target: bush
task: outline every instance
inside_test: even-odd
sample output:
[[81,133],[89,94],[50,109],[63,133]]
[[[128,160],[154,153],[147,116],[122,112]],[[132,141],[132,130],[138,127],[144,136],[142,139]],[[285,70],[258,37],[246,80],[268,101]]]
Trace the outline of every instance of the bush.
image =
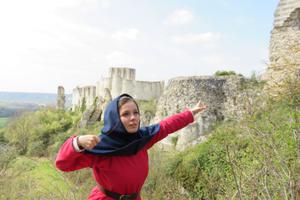
[[215,72],[214,76],[224,76],[237,75],[236,72],[232,71],[218,71],[216,72]]
[[300,188],[296,190],[293,188],[300,176],[299,149],[299,141],[298,137],[300,124],[297,120],[300,115],[299,112],[287,104],[286,101],[270,101],[263,110],[256,111],[254,115],[247,117],[238,124],[226,123],[215,129],[208,140],[194,148],[186,151],[179,154],[169,162],[166,173],[171,177],[175,178],[189,193],[195,199],[203,198],[206,199],[230,199],[234,198],[243,199],[254,199],[261,198],[268,195],[274,199],[285,199],[284,193],[290,197],[295,197]]
[[9,144],[15,146],[18,150],[21,155],[26,154],[32,156],[46,156],[48,152],[47,148],[57,142],[56,136],[62,134],[67,131],[74,126],[74,122],[77,122],[77,113],[66,112],[62,110],[48,109],[44,109],[31,113],[26,113],[11,121],[8,125],[5,130],[4,136],[8,140]]

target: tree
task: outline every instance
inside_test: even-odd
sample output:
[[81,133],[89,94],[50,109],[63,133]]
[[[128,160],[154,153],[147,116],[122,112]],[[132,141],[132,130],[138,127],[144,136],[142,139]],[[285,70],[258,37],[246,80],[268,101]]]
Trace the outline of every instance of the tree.
[[224,76],[237,75],[236,72],[232,71],[217,71],[217,73],[216,71],[214,75],[217,76]]
[[33,129],[35,123],[33,119],[31,118],[29,113],[26,113],[16,118],[9,123],[4,134],[5,138],[9,141],[9,143],[16,147],[20,154],[25,154],[27,150],[29,143],[29,139]]

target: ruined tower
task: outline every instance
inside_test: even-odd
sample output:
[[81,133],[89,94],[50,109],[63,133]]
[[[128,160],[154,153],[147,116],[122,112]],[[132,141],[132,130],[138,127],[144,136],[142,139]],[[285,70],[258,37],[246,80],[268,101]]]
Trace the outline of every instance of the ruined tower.
[[280,0],[274,15],[274,26],[271,34],[269,50],[269,54],[270,64],[264,77],[270,84],[271,87],[279,83],[287,77],[294,73],[300,66],[300,0]]
[[65,107],[65,94],[64,87],[62,86],[58,86],[57,97],[57,109],[64,109]]

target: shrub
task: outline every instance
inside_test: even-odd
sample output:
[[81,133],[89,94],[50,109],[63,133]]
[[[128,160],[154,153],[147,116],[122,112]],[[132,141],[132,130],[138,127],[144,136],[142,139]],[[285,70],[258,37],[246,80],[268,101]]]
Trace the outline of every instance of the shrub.
[[217,76],[224,76],[237,75],[236,72],[232,71],[217,71],[217,73],[216,71],[214,75]]

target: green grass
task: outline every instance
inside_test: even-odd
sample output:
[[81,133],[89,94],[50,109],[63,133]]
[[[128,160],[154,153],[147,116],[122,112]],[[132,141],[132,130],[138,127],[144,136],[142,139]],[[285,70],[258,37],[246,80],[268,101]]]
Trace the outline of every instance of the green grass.
[[5,126],[7,122],[8,122],[9,118],[0,118],[0,128],[6,127]]
[[[2,197],[6,197],[9,193],[13,199],[33,199],[33,197],[38,199],[42,199],[45,197],[50,197],[54,199],[64,199],[71,187],[73,187],[72,185],[68,184],[62,175],[55,167],[53,161],[45,158],[38,158],[18,157],[12,165],[12,168],[10,168],[10,174],[15,174],[12,180],[7,180],[5,185],[3,185],[3,192]],[[1,196],[0,194],[0,199],[2,199]]]

